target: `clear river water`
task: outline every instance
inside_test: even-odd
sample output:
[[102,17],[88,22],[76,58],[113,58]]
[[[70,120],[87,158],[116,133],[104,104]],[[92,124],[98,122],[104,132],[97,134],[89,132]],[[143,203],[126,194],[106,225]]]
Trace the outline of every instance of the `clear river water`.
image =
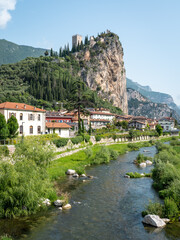
[[[61,211],[53,207],[49,210],[32,217],[18,220],[0,220],[0,234],[7,233],[20,240],[79,240],[141,240],[176,240],[180,239],[180,223],[170,224],[162,229],[144,226],[142,223],[142,218],[141,214],[149,200],[156,201],[160,201],[157,193],[152,187],[152,179],[148,178],[132,179],[123,178],[126,172],[150,172],[152,167],[148,167],[144,169],[139,168],[132,162],[140,152],[153,157],[156,152],[156,147],[142,148],[138,151],[130,152],[124,155],[119,156],[118,160],[102,165],[89,167],[86,171],[88,175],[94,175],[93,179],[86,182],[81,180],[69,179],[63,184],[63,188],[71,192],[71,196],[70,203],[73,205],[71,210]],[[142,152],[146,149],[151,152]]]

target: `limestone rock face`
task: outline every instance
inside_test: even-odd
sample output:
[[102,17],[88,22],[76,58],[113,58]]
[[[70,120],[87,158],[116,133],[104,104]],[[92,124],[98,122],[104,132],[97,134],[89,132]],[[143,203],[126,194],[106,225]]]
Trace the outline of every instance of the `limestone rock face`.
[[121,44],[117,35],[113,33],[108,33],[106,34],[102,34],[93,40],[93,44],[88,45],[86,49],[82,51],[78,54],[77,58],[82,64],[82,61],[84,65],[81,69],[80,74],[83,79],[92,90],[97,91],[100,96],[107,100],[112,102],[113,105],[120,108],[124,113],[128,113],[128,109],[126,87],[126,73],[124,65],[123,56],[123,49]]

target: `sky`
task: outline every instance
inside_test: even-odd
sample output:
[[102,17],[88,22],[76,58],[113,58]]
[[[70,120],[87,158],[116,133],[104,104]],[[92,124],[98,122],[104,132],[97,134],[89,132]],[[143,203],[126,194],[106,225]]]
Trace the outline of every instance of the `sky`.
[[26,45],[56,50],[68,43],[71,45],[72,35],[79,34],[83,36],[94,36],[108,29],[120,36],[119,37],[124,49],[124,59],[127,77],[142,85],[149,85],[153,90],[170,94],[173,98],[176,104],[180,106],[180,31],[180,0],[0,0],[0,39],[5,39],[21,45]]

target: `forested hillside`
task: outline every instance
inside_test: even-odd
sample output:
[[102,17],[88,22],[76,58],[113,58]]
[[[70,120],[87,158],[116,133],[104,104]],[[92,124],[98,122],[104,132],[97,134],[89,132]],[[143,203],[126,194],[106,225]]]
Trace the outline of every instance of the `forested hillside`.
[[[63,57],[54,56],[50,56],[35,58],[28,58],[19,62],[15,64],[2,65],[0,68],[0,102],[9,101],[18,102],[22,102],[34,105],[38,107],[44,106],[46,108],[53,108],[58,109],[61,102],[63,102],[65,107],[69,109],[73,108],[73,100],[75,103],[77,93],[76,89],[77,85],[75,83],[81,79],[77,76],[80,69],[79,61],[78,63],[73,55],[68,53],[69,54]],[[87,107],[104,107],[109,108],[113,112],[121,113],[121,110],[119,108],[112,106],[112,104],[98,96],[97,92],[91,90],[85,85],[80,91],[87,96],[82,103]]]
[[38,57],[42,55],[44,55],[44,53],[46,50],[46,49],[30,47],[31,46],[26,46],[18,45],[16,44],[3,39],[1,40],[0,41],[0,65],[4,64],[15,63],[26,58],[27,57]]

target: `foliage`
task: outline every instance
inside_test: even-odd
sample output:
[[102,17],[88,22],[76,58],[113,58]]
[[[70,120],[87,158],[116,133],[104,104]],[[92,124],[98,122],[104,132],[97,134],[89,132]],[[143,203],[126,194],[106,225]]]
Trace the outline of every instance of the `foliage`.
[[95,138],[96,142],[100,141],[101,140],[101,136],[100,135],[96,135]]
[[138,178],[147,177],[151,177],[151,173],[144,173],[144,175],[139,174],[141,173],[135,172],[129,172],[125,174],[131,177],[129,178]]
[[6,139],[8,137],[9,133],[7,125],[5,118],[5,116],[4,115],[0,113],[0,139]]
[[49,165],[53,157],[53,152],[50,147],[51,146],[47,146],[47,145],[42,147],[42,145],[35,143],[37,142],[31,143],[27,140],[26,140],[22,142],[24,143],[20,143],[16,145],[16,150],[14,154],[14,156],[17,160],[21,156],[23,156],[31,160],[41,167],[45,167]]
[[171,198],[166,198],[164,201],[164,213],[165,217],[169,218],[170,219],[177,218],[179,214],[179,211],[177,205],[173,199]]
[[11,163],[4,162],[0,164],[0,193],[1,197],[0,206],[0,217],[13,218],[18,216],[22,216],[29,215],[35,213],[40,209],[39,204],[41,204],[41,200],[44,196],[44,198],[49,198],[56,194],[52,194],[54,191],[52,186],[50,182],[45,169],[38,165],[37,165],[35,161],[30,157],[27,159],[25,155],[20,155],[17,161],[16,159],[14,164],[9,164]]
[[163,127],[162,129],[161,125],[157,124],[156,126],[156,130],[159,136],[161,136],[163,132]]
[[144,155],[144,154],[139,153],[135,161],[135,163],[139,164],[146,161],[147,160],[151,160],[152,162],[152,158]]
[[89,158],[93,155],[93,153],[92,149],[88,147],[88,149],[87,147],[84,151],[88,159]]
[[19,127],[18,122],[16,118],[15,116],[14,118],[13,114],[8,120],[7,122],[7,126],[9,131],[9,138],[13,138],[17,136],[18,134],[17,130],[18,130]]
[[83,137],[86,143],[88,143],[90,140],[90,136],[86,134],[84,134]]
[[2,156],[6,156],[4,157],[9,156],[9,150],[7,146],[0,146],[0,158]]
[[69,139],[67,138],[57,138],[59,139],[55,139],[53,142],[56,146],[57,147],[59,148],[60,147],[66,146],[68,142]]
[[72,143],[74,144],[78,144],[82,142],[83,141],[83,137],[81,136],[75,136],[77,137],[71,138]]
[[118,157],[118,152],[113,149],[108,149],[110,154],[110,159],[112,160],[116,160]]
[[136,151],[139,150],[140,147],[136,145],[138,144],[133,143],[129,143],[127,144],[128,148],[132,151]]
[[103,146],[102,146],[100,150],[96,153],[94,160],[94,164],[108,163],[110,160],[110,153],[107,147]]
[[144,216],[148,214],[151,214],[161,216],[159,217],[164,217],[164,208],[162,204],[158,202],[156,203],[154,203],[150,201],[148,205],[146,206],[145,210],[146,211],[141,214]]
[[1,236],[0,239],[1,240],[11,240],[13,239],[9,236],[7,235],[3,235],[5,236]]

